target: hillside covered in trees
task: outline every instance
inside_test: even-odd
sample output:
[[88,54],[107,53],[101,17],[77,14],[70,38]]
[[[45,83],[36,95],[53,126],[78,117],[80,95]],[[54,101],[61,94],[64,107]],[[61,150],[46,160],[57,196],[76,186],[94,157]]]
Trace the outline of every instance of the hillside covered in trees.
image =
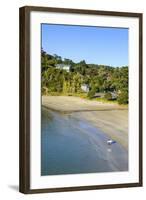
[[[98,94],[105,94],[102,98],[110,101],[115,100],[120,104],[128,104],[128,66],[116,67],[102,65],[92,64],[88,64],[83,60],[77,63],[76,63],[69,59],[63,59],[62,57],[55,54],[51,55],[47,53],[42,49],[41,52],[41,57],[42,89],[42,95],[67,95],[78,96],[87,98],[91,99],[93,98],[98,99]],[[82,90],[84,85],[89,89],[86,91]],[[69,67],[69,70],[65,70],[62,66],[66,66]]]

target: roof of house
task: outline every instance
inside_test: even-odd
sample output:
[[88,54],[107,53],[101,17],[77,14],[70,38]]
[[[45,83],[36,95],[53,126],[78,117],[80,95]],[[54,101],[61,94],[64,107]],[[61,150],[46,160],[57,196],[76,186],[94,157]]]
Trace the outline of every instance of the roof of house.
[[62,64],[56,64],[56,67],[70,67],[72,65]]

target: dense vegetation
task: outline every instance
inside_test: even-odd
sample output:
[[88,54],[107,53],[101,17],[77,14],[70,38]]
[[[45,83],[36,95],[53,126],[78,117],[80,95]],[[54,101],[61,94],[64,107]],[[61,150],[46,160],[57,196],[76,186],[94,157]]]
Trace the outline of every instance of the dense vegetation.
[[[42,48],[41,55],[42,77],[42,95],[69,95],[86,97],[91,99],[93,98],[100,99],[96,98],[96,94],[100,93],[104,94],[104,99],[109,100],[107,101],[113,100],[117,100],[119,104],[128,104],[128,66],[119,67],[115,67],[102,65],[92,64],[87,64],[84,60],[78,63],[76,63],[69,59],[63,59],[59,56],[55,54],[53,55],[47,54]],[[69,73],[66,70],[55,67],[58,64],[71,65]],[[81,87],[83,84],[88,86],[89,90],[87,93],[83,91]],[[116,95],[113,99],[112,94]]]

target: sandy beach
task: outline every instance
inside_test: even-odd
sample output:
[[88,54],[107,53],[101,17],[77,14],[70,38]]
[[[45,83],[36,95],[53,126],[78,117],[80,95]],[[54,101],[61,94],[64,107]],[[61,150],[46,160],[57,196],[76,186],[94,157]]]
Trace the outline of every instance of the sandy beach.
[[77,118],[81,118],[86,120],[101,130],[111,138],[115,140],[119,143],[126,149],[128,150],[128,108],[125,106],[120,106],[117,104],[110,104],[94,101],[78,98],[80,97],[64,96],[43,96],[42,99],[42,105],[47,108],[56,111],[67,113],[72,113],[70,114]]
[[42,105],[46,107],[47,108],[51,109],[55,111],[66,112],[72,112],[89,111],[95,111],[112,110],[123,110],[128,109],[124,106],[121,106],[117,104],[108,103],[104,103],[93,100],[83,99],[79,97],[67,96],[42,96]]

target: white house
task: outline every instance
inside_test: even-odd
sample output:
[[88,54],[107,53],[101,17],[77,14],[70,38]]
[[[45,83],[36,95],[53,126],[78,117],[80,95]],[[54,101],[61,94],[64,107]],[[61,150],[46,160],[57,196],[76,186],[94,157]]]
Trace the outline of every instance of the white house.
[[70,71],[71,65],[60,64],[56,64],[56,68],[58,69],[62,69],[67,71],[68,73]]
[[89,92],[89,85],[87,84],[83,84],[82,83],[81,88],[84,92]]

